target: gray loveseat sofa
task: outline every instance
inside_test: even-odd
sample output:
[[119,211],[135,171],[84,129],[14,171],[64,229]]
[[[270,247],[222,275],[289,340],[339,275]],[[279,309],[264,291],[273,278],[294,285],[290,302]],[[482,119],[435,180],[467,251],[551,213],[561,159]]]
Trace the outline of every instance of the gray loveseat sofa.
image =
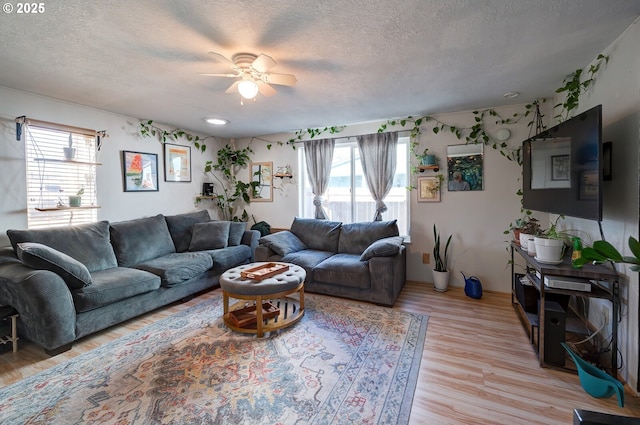
[[31,230],[7,230],[12,246],[0,249],[0,304],[10,305],[19,312],[18,331],[20,335],[43,347],[48,354],[54,355],[69,349],[77,339],[170,303],[189,297],[201,291],[218,285],[220,275],[229,268],[252,261],[260,232],[246,229],[246,224],[210,220],[207,210],[170,216],[160,215],[115,223],[103,221],[85,225]]
[[406,276],[406,251],[395,220],[391,221],[369,222],[344,224],[340,222],[314,219],[295,218],[290,229],[261,237],[255,255],[256,261],[281,261],[296,264],[304,268],[307,273],[305,291],[365,301],[390,306],[394,304],[405,282]]

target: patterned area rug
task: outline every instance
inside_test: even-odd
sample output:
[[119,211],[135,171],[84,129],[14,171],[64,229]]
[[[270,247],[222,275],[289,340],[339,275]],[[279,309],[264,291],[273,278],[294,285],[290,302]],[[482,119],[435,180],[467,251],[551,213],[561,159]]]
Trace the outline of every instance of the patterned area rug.
[[428,317],[374,306],[308,294],[305,298],[306,310],[304,318],[296,325],[259,339],[254,336],[229,331],[221,321],[222,307],[221,297],[209,300],[27,379],[0,390],[0,422],[8,424],[305,424],[404,424],[408,423],[424,342]]

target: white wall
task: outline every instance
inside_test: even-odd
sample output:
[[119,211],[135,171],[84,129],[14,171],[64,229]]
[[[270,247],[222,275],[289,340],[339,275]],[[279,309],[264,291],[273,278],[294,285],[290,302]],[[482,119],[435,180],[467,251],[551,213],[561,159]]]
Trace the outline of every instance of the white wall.
[[[24,143],[15,140],[15,117],[25,115],[31,118],[98,130],[107,130],[109,137],[105,139],[99,158],[100,165],[97,170],[98,202],[101,207],[98,211],[98,218],[116,221],[153,215],[160,213],[169,214],[194,211],[194,198],[201,191],[202,183],[205,179],[203,172],[205,161],[215,153],[216,142],[208,139],[209,151],[204,155],[192,147],[192,183],[164,182],[164,174],[162,145],[157,140],[138,136],[139,120],[103,111],[14,90],[0,87],[0,180],[0,246],[7,246],[6,230],[12,228],[26,228],[27,223],[26,214]],[[121,150],[139,151],[158,154],[159,170],[159,192],[123,192]]]
[[[422,282],[432,282],[432,264],[422,264],[422,253],[433,253],[433,224],[437,225],[443,239],[453,233],[450,254],[451,285],[463,286],[462,270],[467,276],[476,275],[481,280],[484,289],[505,292],[510,291],[511,283],[508,264],[509,256],[506,249],[508,236],[502,233],[510,223],[520,216],[520,198],[515,194],[521,186],[520,167],[515,163],[504,158],[498,151],[485,146],[484,155],[484,190],[469,192],[448,192],[445,181],[441,190],[441,203],[418,203],[415,189],[410,194],[410,234],[411,242],[408,246],[408,280]],[[256,161],[273,161],[274,167],[289,164],[294,168],[293,184],[286,184],[284,189],[275,191],[273,203],[251,203],[249,210],[259,222],[263,220],[278,228],[288,228],[299,211],[299,186],[298,151],[286,145],[282,146],[273,143],[270,150],[266,149],[267,141],[287,142],[294,134],[277,134],[239,141],[244,145],[249,143],[254,151]],[[446,175],[446,146],[466,143],[451,134],[433,135],[431,124],[426,123],[419,138],[419,152],[426,147],[439,158],[442,168],[441,172]],[[495,118],[489,118],[487,129],[493,135],[497,129],[505,127],[511,129],[511,136],[508,142],[511,146],[519,146],[528,136],[527,119],[515,125],[494,125]],[[469,127],[476,123],[472,111],[434,115],[445,123],[459,127]],[[363,124],[349,125],[334,137],[343,137],[375,133],[384,121]],[[510,117],[515,112],[521,112],[525,109],[521,106],[495,109],[504,117]],[[282,184],[276,180],[276,185]]]
[[[639,209],[639,172],[640,120],[640,54],[637,46],[640,45],[640,23],[636,22],[602,53],[610,56],[608,64],[597,77],[591,92],[581,97],[577,114],[602,103],[603,123],[603,141],[612,141],[613,149],[612,171],[613,181],[604,181],[604,194],[602,227],[605,238],[626,255],[631,255],[627,242],[630,235],[638,239]],[[637,374],[639,345],[638,341],[639,287],[638,273],[629,271],[628,266],[619,266],[622,307],[618,336],[623,368],[620,372],[624,379],[634,388],[638,388]],[[567,218],[563,224],[567,228],[584,230],[593,236],[594,240],[600,239],[600,233],[596,222],[572,218]],[[592,322],[599,323],[599,302],[592,302],[591,309]]]

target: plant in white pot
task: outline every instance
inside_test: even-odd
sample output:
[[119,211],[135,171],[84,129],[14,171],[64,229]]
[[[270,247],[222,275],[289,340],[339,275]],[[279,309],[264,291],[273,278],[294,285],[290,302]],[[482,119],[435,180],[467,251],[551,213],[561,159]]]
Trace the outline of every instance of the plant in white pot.
[[435,223],[433,228],[434,234],[434,246],[433,253],[435,265],[433,272],[434,290],[441,292],[448,290],[449,281],[448,258],[448,251],[452,236],[451,234],[448,238],[442,255],[441,252],[440,235],[436,228]]
[[567,233],[557,229],[557,224],[559,219],[564,218],[564,215],[559,215],[552,226],[546,231],[534,238],[536,256],[536,260],[542,263],[555,264],[562,262],[565,250],[565,241],[568,237]]

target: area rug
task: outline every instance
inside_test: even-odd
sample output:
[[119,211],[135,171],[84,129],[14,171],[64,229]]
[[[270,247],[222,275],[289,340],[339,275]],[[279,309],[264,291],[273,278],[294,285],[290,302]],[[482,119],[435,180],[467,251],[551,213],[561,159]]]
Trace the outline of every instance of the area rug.
[[8,387],[0,390],[0,422],[10,424],[284,424],[408,424],[425,337],[428,317],[375,306],[307,294],[305,317],[295,325],[260,338],[227,330],[221,319],[222,298],[211,299]]

